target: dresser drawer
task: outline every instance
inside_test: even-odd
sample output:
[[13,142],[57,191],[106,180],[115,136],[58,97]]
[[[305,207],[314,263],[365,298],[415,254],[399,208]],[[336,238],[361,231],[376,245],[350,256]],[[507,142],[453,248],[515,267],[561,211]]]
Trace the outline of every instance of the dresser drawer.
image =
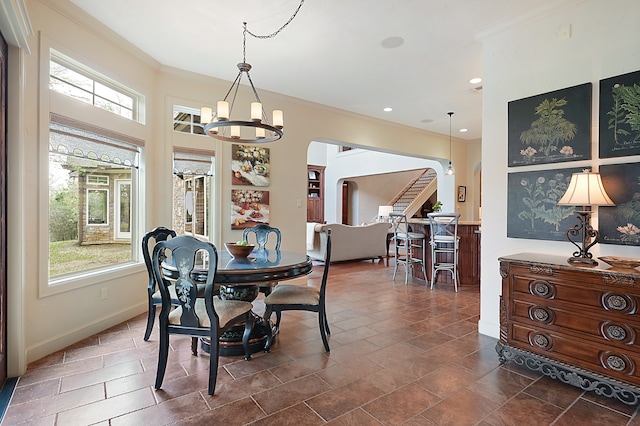
[[640,354],[624,350],[604,344],[596,343],[590,340],[580,339],[557,332],[533,327],[518,323],[511,323],[508,330],[509,338],[509,344],[514,347],[522,349],[597,373],[605,375],[636,386],[640,385]]
[[509,289],[512,297],[518,297],[518,295],[530,295],[540,299],[568,303],[587,308],[603,309],[613,314],[633,315],[637,313],[640,302],[640,293],[637,289],[615,286],[607,286],[595,281],[588,282],[565,279],[562,273],[555,272],[553,277],[538,276],[527,274],[519,274],[517,269],[509,278]]
[[574,310],[571,305],[565,305],[558,303],[553,304],[546,300],[535,300],[535,298],[530,298],[526,300],[511,300],[510,315],[510,321],[519,322],[533,327],[546,329],[573,335],[578,338],[586,338],[602,344],[615,346],[621,349],[640,353],[640,345],[638,345],[638,337],[640,333],[640,318],[636,315],[627,315],[613,316],[603,310]]

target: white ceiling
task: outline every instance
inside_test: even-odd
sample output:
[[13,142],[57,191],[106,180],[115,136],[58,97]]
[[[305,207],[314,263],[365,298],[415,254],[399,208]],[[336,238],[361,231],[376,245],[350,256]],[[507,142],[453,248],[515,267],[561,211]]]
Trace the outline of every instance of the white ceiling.
[[[469,140],[481,138],[482,91],[474,90],[483,84],[469,84],[469,78],[482,76],[482,55],[477,33],[519,22],[543,9],[548,10],[566,0],[306,0],[295,19],[274,38],[260,40],[247,35],[246,60],[253,65],[251,77],[258,90],[268,90],[369,116],[447,135],[449,131],[448,111],[453,111],[453,136]],[[242,23],[246,21],[248,30],[259,35],[268,35],[280,28],[296,10],[300,0],[191,0],[180,2],[173,0],[70,0],[75,4],[162,64],[231,81],[237,74],[236,64],[242,61]],[[381,42],[391,37],[401,37],[405,42],[398,48],[384,48]],[[383,112],[383,107],[393,107],[392,113]],[[212,94],[212,103],[223,95]],[[469,128],[467,133],[458,133],[459,128]],[[276,108],[265,104],[266,109]]]

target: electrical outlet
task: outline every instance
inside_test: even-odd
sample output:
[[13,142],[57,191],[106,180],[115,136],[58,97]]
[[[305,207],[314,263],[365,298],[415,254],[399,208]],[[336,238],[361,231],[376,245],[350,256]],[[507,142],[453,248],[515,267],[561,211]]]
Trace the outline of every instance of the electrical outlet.
[[106,287],[102,287],[100,290],[100,300],[106,300],[108,297],[108,288]]

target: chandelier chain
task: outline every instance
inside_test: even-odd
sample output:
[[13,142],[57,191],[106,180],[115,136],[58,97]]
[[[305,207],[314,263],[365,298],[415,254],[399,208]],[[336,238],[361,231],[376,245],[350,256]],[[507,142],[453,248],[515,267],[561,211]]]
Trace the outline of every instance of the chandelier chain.
[[276,36],[279,33],[286,27],[288,26],[290,22],[294,19],[304,3],[305,0],[301,0],[300,3],[295,11],[286,23],[282,25],[279,29],[272,33],[268,35],[257,35],[248,30],[246,30],[246,23],[244,23],[245,28],[246,32],[255,38],[263,39],[272,38]]
[[255,38],[262,39],[267,39],[272,38],[276,36],[285,28],[289,25],[296,16],[299,11],[304,3],[305,0],[301,0],[298,6],[295,11],[286,23],[285,23],[278,29],[272,33],[267,35],[258,35],[253,33],[247,29],[247,23],[243,21],[243,62],[247,63],[246,62],[246,35],[247,33]]

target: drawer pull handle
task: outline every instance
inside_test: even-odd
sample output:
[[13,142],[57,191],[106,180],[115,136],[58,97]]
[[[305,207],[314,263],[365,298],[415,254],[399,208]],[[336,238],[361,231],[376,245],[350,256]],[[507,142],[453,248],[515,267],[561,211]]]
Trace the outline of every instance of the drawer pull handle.
[[615,355],[610,355],[606,358],[606,362],[607,366],[613,370],[618,371],[623,371],[625,370],[627,366],[625,361],[620,357]]
[[623,327],[622,327],[615,325],[610,325],[606,330],[606,334],[612,339],[621,341],[626,339],[627,335],[627,334]]
[[540,333],[536,333],[529,336],[529,343],[533,346],[546,350],[550,349],[552,345],[552,341],[550,337]]
[[633,360],[623,353],[616,353],[612,351],[605,351],[601,352],[599,356],[601,365],[605,368],[614,371],[618,373],[627,374],[632,374],[635,370],[635,364]]
[[553,312],[549,308],[536,306],[532,306],[529,310],[529,317],[534,321],[540,322],[545,324],[549,324],[553,322],[554,318]]
[[549,298],[553,298],[555,293],[555,289],[553,285],[546,281],[540,280],[535,280],[529,283],[529,291],[532,295],[549,299]]
[[614,311],[623,312],[630,314],[633,314],[636,310],[636,305],[634,299],[626,295],[608,292],[601,295],[601,301],[602,305],[605,309]]
[[636,341],[636,334],[634,329],[635,328],[627,324],[608,320],[601,323],[600,328],[601,335],[606,339],[619,342],[628,345],[635,345]]
[[540,308],[538,308],[534,310],[534,317],[536,320],[544,322],[548,320],[550,316],[548,312],[544,309]]

